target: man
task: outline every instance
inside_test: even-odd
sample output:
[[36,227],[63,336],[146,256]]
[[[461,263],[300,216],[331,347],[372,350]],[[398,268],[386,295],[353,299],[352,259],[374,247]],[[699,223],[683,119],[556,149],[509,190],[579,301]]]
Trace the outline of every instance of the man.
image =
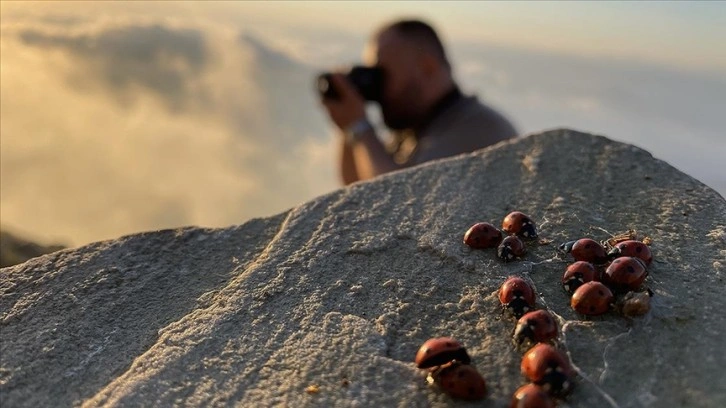
[[476,97],[463,95],[452,76],[452,70],[439,37],[431,26],[419,20],[403,20],[383,27],[373,38],[364,58],[368,65],[379,67],[383,72],[383,89],[380,105],[384,124],[393,132],[394,140],[390,147],[384,146],[367,118],[364,99],[343,73],[336,73],[329,79],[339,95],[337,99],[325,98],[323,103],[332,121],[342,132],[340,152],[340,173],[345,184],[367,179],[392,171],[436,159],[473,151],[516,136],[516,130],[506,118],[478,101]]

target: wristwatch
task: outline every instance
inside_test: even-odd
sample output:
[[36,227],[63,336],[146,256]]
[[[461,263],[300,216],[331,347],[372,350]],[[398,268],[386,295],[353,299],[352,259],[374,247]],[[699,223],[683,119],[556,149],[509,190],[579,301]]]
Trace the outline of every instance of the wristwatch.
[[373,130],[373,127],[366,117],[358,120],[344,130],[346,142],[351,145],[358,141],[362,135],[369,131]]

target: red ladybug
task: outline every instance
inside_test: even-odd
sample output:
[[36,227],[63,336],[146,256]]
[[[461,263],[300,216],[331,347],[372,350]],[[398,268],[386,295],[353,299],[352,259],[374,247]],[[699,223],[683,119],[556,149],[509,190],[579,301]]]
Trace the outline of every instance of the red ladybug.
[[526,253],[526,249],[525,245],[519,237],[513,235],[508,237],[504,238],[497,248],[497,256],[506,263],[517,258],[524,256]]
[[521,362],[521,371],[524,376],[534,383],[539,385],[547,392],[552,395],[559,396],[567,395],[572,389],[574,385],[572,380],[574,372],[567,358],[559,351],[549,344],[543,343],[539,343],[525,353]]
[[557,325],[555,320],[551,313],[545,310],[535,310],[527,313],[520,318],[517,323],[514,334],[514,340],[515,344],[520,345],[527,339],[533,343],[546,342],[557,337],[558,331]]
[[523,213],[518,211],[515,211],[508,214],[504,219],[502,223],[502,230],[510,234],[515,234],[526,239],[534,239],[538,236],[535,223],[528,216]]
[[652,261],[652,254],[650,248],[645,243],[634,240],[628,240],[617,243],[609,253],[610,257],[618,257],[625,256],[636,257],[640,259],[644,262],[646,267],[650,265]]
[[467,230],[464,236],[463,242],[470,247],[478,249],[493,248],[497,247],[502,240],[503,235],[501,231],[489,223],[481,222],[473,225]]
[[572,295],[576,289],[584,283],[596,280],[596,269],[591,263],[584,261],[576,261],[568,266],[561,280],[564,288],[566,292]]
[[602,283],[596,281],[592,281],[583,284],[575,291],[571,299],[571,307],[579,313],[587,315],[597,315],[602,314],[608,311],[613,303],[614,299],[612,292]]
[[456,340],[450,337],[439,337],[427,340],[419,349],[415,358],[415,363],[417,367],[421,369],[428,368],[445,364],[455,360],[465,364],[470,364],[471,360],[464,347]]
[[519,318],[527,312],[534,309],[535,301],[535,293],[533,288],[528,282],[521,278],[512,276],[507,279],[501,286],[499,290],[499,299],[503,307],[509,309],[515,317]]
[[607,262],[608,258],[604,247],[596,241],[589,238],[583,238],[574,242],[569,252],[576,261],[584,261],[596,264],[602,264]]
[[644,262],[640,258],[627,256],[617,258],[608,266],[603,276],[603,281],[609,285],[617,289],[634,290],[638,289],[648,275]]
[[484,398],[487,392],[486,383],[484,379],[474,366],[463,364],[457,361],[453,361],[438,368],[431,373],[433,380],[445,393],[454,398],[468,400],[478,400]]
[[555,408],[555,404],[546,392],[538,385],[531,383],[529,383],[516,390],[511,399],[510,408]]

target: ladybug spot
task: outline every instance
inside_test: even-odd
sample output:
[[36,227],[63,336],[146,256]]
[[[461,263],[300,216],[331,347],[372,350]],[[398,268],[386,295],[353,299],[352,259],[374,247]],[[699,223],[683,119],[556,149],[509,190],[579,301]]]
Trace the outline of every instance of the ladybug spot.
[[633,267],[631,266],[628,267],[628,272],[630,273],[634,273],[635,271]]
[[595,311],[595,307],[594,306],[590,306],[589,309],[592,313],[593,312]]
[[476,389],[473,387],[469,387],[468,391],[469,395],[473,395],[472,396],[476,395]]
[[602,290],[598,290],[598,294],[601,296],[605,296],[604,292]]
[[452,347],[455,345],[451,342],[447,342],[445,343],[447,347]]
[[635,251],[637,252],[635,253],[639,253],[642,252],[642,247],[637,247]]

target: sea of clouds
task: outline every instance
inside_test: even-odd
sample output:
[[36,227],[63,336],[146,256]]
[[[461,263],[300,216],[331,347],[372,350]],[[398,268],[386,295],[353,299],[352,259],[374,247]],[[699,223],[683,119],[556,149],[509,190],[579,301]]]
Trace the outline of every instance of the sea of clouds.
[[[218,228],[277,213],[340,187],[336,170],[336,137],[321,110],[312,82],[319,71],[358,61],[365,36],[273,31],[154,18],[65,18],[36,16],[2,21],[0,84],[2,107],[0,165],[2,227],[39,240],[77,245],[140,231],[191,225]],[[726,75],[715,73],[677,70],[621,60],[597,60],[567,55],[502,48],[487,43],[451,43],[451,54],[462,88],[506,113],[523,134],[564,125],[640,146],[726,195],[726,178],[721,168],[726,147],[721,121],[726,85]]]

